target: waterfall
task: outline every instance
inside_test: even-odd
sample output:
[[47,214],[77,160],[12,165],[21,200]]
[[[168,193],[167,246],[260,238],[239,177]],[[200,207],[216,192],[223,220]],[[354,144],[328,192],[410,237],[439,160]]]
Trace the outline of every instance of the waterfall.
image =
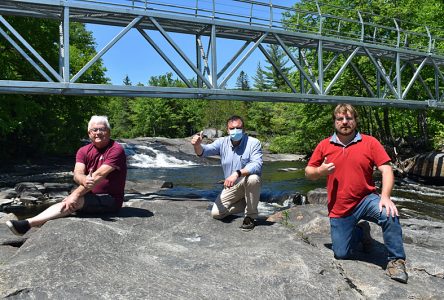
[[122,145],[124,148],[127,156],[128,166],[135,168],[180,168],[193,166],[197,165],[195,163],[187,160],[182,160],[175,157],[152,147],[151,146],[126,144],[122,143]]

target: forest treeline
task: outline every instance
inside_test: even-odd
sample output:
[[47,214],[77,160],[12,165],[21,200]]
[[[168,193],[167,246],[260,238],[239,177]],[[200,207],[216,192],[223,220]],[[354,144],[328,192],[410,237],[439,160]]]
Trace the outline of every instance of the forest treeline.
[[[254,132],[271,152],[309,154],[318,142],[332,133],[332,105],[230,101],[212,101],[196,99],[175,99],[108,97],[32,95],[13,94],[0,96],[0,156],[2,161],[59,154],[72,154],[80,144],[82,138],[86,138],[86,124],[92,114],[108,115],[112,126],[112,135],[116,138],[130,138],[144,136],[187,137],[205,128],[224,129],[226,120],[230,115],[237,114],[245,118],[247,130]],[[444,112],[437,110],[413,110],[371,106],[358,106],[360,131],[376,136],[388,147],[397,146],[404,142],[423,151],[441,148],[444,142]],[[386,1],[332,0],[328,4],[349,7],[377,14],[417,23],[418,29],[424,25],[437,26],[444,17],[444,6],[441,0],[431,0],[418,6],[415,0]],[[51,20],[16,17],[7,17],[8,21],[53,66],[57,66],[59,46],[58,36],[59,24]],[[235,89],[277,92],[290,92],[288,86],[272,65],[266,63],[257,65],[256,73],[249,75],[242,71],[237,78]],[[29,80],[42,81],[41,77],[6,40],[0,38],[0,79]],[[71,23],[70,59],[72,74],[76,74],[96,53],[94,38],[83,24]],[[369,96],[354,72],[345,71],[330,94],[337,95]],[[271,44],[267,50],[296,88],[300,87],[299,75],[296,69],[289,67],[288,58],[280,47]],[[184,83],[171,73],[148,77],[146,83],[132,83],[130,77],[123,78],[122,83],[128,85],[172,86],[185,87]],[[100,59],[77,81],[88,83],[109,83],[106,73],[106,67]],[[369,74],[369,84],[376,86],[373,68],[365,57],[358,57],[353,60],[363,75]],[[408,98],[421,100],[429,99],[421,84],[415,83],[409,92]],[[316,10],[313,2],[303,0],[294,5],[307,10]],[[405,87],[415,70],[405,68],[402,83]],[[425,70],[420,74],[427,83],[435,80],[433,72]],[[299,21],[289,14],[284,21],[289,28]],[[315,51],[306,53],[308,59],[316,60]],[[332,78],[337,69],[328,69],[326,76]],[[310,26],[317,20],[304,20]],[[345,58],[338,57],[339,67]],[[317,71],[314,63],[313,73],[316,77]],[[194,84],[196,79],[189,79]],[[440,93],[444,92],[441,84]]]

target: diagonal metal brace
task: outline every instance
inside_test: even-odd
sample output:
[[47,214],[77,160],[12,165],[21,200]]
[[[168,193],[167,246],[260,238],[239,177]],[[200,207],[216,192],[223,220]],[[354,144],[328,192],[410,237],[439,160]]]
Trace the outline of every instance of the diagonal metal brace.
[[394,88],[391,82],[389,77],[386,72],[380,64],[373,56],[368,49],[364,47],[365,48],[363,48],[369,58],[376,68],[378,72],[382,75],[382,77],[393,94],[397,99],[400,99],[400,95],[398,93]]
[[168,57],[160,48],[143,29],[139,28],[136,28],[139,32],[148,42],[167,63],[176,73],[185,83],[189,88],[193,87],[192,85],[186,77],[179,69]]
[[213,86],[202,74],[192,62],[180,48],[172,39],[165,30],[153,17],[149,17],[150,20],[153,24],[159,31],[162,35],[170,44],[176,51],[185,61],[193,70],[198,77],[206,84],[208,88],[213,88]]
[[317,94],[321,94],[319,87],[314,83],[310,77],[305,71],[301,65],[281,39],[278,35],[274,33],[274,35],[276,39],[287,55],[292,61],[296,66],[301,73],[312,87],[316,92]]
[[[0,22],[18,39],[26,48],[28,50],[34,55],[41,64],[47,68],[47,69],[58,81],[63,82],[63,80],[61,76],[48,64],[27,41],[9,24],[1,15],[0,18]],[[53,80],[49,80],[47,81],[51,81]],[[47,79],[49,78],[44,77]]]
[[78,78],[82,75],[101,57],[118,41],[132,28],[137,25],[142,21],[143,17],[144,16],[138,16],[130,23],[119,33],[102,49],[76,74],[70,81],[72,83],[76,82]]

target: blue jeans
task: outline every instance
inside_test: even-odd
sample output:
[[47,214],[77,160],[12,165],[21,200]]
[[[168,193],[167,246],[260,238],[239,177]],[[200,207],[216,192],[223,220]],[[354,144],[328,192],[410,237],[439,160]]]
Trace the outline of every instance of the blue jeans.
[[385,206],[382,212],[379,211],[379,206],[380,196],[376,194],[370,194],[362,200],[354,210],[352,214],[346,217],[338,218],[330,218],[332,246],[334,254],[337,259],[344,259],[349,258],[353,251],[361,240],[363,235],[361,228],[355,225],[362,219],[373,222],[382,227],[384,243],[388,252],[388,260],[399,259],[405,259],[405,254],[403,245],[402,232],[398,217],[387,217]]

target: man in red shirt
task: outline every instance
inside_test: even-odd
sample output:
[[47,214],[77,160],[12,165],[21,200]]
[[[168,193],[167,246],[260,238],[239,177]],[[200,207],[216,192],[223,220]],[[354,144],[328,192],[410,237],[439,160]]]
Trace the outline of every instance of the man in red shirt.
[[127,169],[125,152],[122,146],[110,138],[110,126],[107,117],[103,116],[93,116],[89,122],[88,127],[88,132],[91,143],[79,149],[76,156],[76,162],[74,172],[74,180],[79,186],[68,196],[61,202],[54,204],[38,215],[28,219],[16,221],[15,220],[5,222],[14,234],[21,235],[25,234],[31,227],[40,226],[49,220],[66,216],[74,212],[85,213],[115,213],[122,207],[124,195],[124,191]]
[[[358,133],[357,129],[358,114],[354,107],[348,104],[340,104],[334,109],[333,118],[335,133],[331,137],[323,140],[318,144],[305,169],[307,179],[315,180],[327,176],[328,208],[331,228],[332,248],[337,259],[345,259],[351,256],[360,241],[365,251],[371,246],[370,227],[367,221],[371,221],[382,227],[384,242],[388,252],[387,274],[393,279],[407,284],[408,276],[405,269],[405,254],[403,246],[402,231],[396,206],[390,198],[394,182],[394,177],[389,157],[383,147],[374,137]],[[376,187],[373,180],[373,171],[375,167],[382,173],[382,183],[381,194],[377,194]],[[366,221],[358,223],[361,219]]]

